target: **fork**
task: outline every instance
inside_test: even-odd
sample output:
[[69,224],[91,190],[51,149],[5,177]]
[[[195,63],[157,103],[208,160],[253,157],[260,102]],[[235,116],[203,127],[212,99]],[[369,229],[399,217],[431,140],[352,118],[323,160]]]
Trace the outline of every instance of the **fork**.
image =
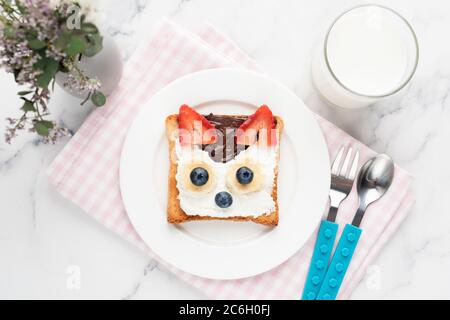
[[359,152],[357,149],[352,161],[353,148],[349,147],[344,160],[343,158],[346,148],[342,147],[339,151],[333,163],[331,170],[331,186],[329,196],[330,206],[327,219],[321,222],[310,266],[307,278],[302,296],[302,300],[315,300],[320,289],[327,270],[339,225],[335,223],[339,206],[349,194],[353,186],[357,171],[359,159]]

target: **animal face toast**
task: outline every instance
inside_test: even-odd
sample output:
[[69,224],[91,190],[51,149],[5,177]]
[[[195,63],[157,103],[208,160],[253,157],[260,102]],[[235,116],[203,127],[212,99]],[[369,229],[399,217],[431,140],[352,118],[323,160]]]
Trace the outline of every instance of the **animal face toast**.
[[210,115],[203,116],[184,104],[177,115],[171,115],[166,120],[166,129],[169,142],[170,158],[168,209],[168,222],[175,223],[197,220],[219,220],[250,221],[275,226],[278,222],[277,184],[278,164],[281,132],[284,125],[280,117],[274,117],[268,106],[261,106],[252,116]]

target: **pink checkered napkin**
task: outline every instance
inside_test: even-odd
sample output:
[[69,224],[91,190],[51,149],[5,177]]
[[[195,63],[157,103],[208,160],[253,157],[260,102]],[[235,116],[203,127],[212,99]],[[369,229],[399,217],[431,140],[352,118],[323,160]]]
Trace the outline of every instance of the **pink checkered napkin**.
[[[48,175],[58,192],[72,201],[106,227],[136,245],[180,277],[212,298],[225,299],[300,299],[315,240],[314,234],[306,245],[290,259],[275,269],[254,277],[239,280],[221,281],[201,278],[182,272],[160,260],[141,240],[131,225],[121,199],[119,183],[119,163],[122,144],[128,128],[143,102],[147,101],[156,91],[177,78],[196,71],[218,67],[233,67],[257,70],[257,65],[231,41],[210,26],[206,26],[199,34],[193,34],[169,21],[163,21],[148,42],[141,46],[127,63],[123,78],[117,90],[110,97],[106,106],[93,112],[63,150],[49,167]],[[378,204],[368,210],[362,225],[364,232],[341,290],[340,299],[348,298],[364,275],[366,270],[406,216],[414,201],[410,188],[412,177],[400,168],[396,168],[395,179],[391,188]],[[327,141],[332,158],[342,144],[352,145],[360,150],[363,162],[374,155],[373,151],[327,121],[317,116]],[[337,219],[340,225],[350,222],[357,206],[356,195],[354,191],[342,206]]]

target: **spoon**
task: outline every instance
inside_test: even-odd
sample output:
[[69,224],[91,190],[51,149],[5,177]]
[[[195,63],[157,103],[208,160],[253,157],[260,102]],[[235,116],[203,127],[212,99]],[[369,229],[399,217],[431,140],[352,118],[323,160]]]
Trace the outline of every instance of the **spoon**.
[[351,225],[347,224],[344,229],[322,284],[317,297],[318,300],[333,300],[337,297],[339,290],[351,261],[361,235],[362,231],[359,227],[366,210],[368,206],[378,200],[384,195],[391,185],[394,177],[394,165],[392,159],[386,155],[378,155],[367,162],[361,169],[358,176],[357,184],[357,188],[359,200],[359,207]]
[[352,223],[353,226],[359,227],[365,212],[368,206],[382,197],[389,188],[394,178],[394,164],[391,158],[385,154],[381,154],[369,160],[361,169],[358,176],[357,184],[357,188],[359,199],[359,206]]

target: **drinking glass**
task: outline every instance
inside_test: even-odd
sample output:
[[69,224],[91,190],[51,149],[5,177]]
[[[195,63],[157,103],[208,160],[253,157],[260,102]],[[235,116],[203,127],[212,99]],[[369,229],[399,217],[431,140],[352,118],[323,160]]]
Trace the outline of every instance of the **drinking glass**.
[[313,81],[321,97],[329,104],[345,108],[360,108],[371,104],[383,98],[388,97],[396,93],[406,86],[414,75],[419,59],[419,48],[416,35],[408,21],[395,11],[391,9],[380,5],[369,4],[355,7],[341,14],[332,24],[313,58],[312,65],[312,73]]

